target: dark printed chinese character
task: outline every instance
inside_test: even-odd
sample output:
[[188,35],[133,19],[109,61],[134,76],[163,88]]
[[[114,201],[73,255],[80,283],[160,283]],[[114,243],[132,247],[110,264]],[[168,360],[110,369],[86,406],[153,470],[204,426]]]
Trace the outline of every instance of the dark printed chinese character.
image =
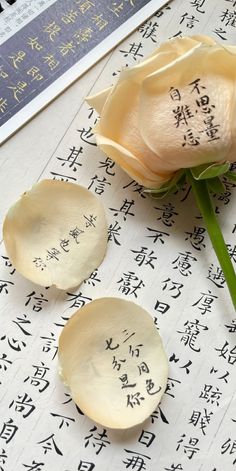
[[37,443],[37,444],[41,444],[44,451],[44,455],[48,453],[48,451],[52,451],[57,452],[55,453],[63,457],[63,453],[62,452],[57,445],[54,438],[55,434],[53,433],[48,437],[38,442]]
[[14,269],[13,266],[9,259],[9,257],[5,256],[2,255],[1,257],[5,262],[5,266],[10,269],[9,275],[10,274],[11,275],[13,275],[15,271],[15,267]]
[[171,294],[171,297],[175,299],[179,297],[181,294],[181,289],[182,289],[184,285],[182,283],[174,282],[169,278],[165,280],[161,283],[164,283],[164,287],[162,289],[164,292],[168,287],[168,291],[173,291],[173,294]]
[[103,163],[103,161],[98,162],[101,164],[98,168],[104,168],[106,173],[111,176],[114,176],[115,174],[115,172],[111,171],[114,167],[116,162],[112,161],[108,156]]
[[107,185],[111,185],[111,184],[104,176],[101,178],[99,178],[96,174],[95,176],[91,178],[91,182],[89,186],[88,187],[89,191],[94,185],[94,190],[96,194],[100,195],[104,193],[106,186]]
[[137,58],[143,57],[143,54],[140,52],[143,47],[142,43],[140,42],[138,43],[130,43],[130,48],[127,50],[119,50],[119,52],[121,52],[126,59],[128,56],[132,57],[136,62]]
[[24,468],[28,471],[43,471],[42,468],[44,465],[44,463],[42,462],[36,462],[34,459],[31,464],[23,464]]
[[168,227],[172,227],[175,222],[173,216],[178,216],[178,213],[176,212],[174,207],[172,203],[166,203],[168,204],[163,204],[163,206],[161,207],[156,207],[153,209],[157,209],[157,210],[162,212],[161,216],[158,218],[156,219],[161,221],[164,225]]
[[123,199],[123,203],[120,208],[121,209],[109,208],[109,209],[114,212],[114,216],[117,217],[119,213],[120,214],[123,214],[123,218],[125,222],[128,216],[135,216],[133,215],[135,214],[130,211],[132,206],[134,205],[134,200],[128,201],[126,198],[124,201]]
[[52,357],[52,359],[53,361],[56,356],[58,351],[58,347],[56,343],[57,343],[57,340],[54,333],[52,332],[51,331],[50,336],[40,336],[41,339],[44,340],[42,351],[46,353],[51,352],[53,349],[54,353]]
[[155,310],[156,311],[162,313],[160,314],[164,314],[169,310],[170,306],[171,305],[169,305],[158,300],[157,300],[154,308]]
[[107,432],[104,428],[102,432],[99,432],[97,426],[95,426],[89,430],[90,434],[84,438],[85,442],[85,449],[88,445],[92,444],[93,448],[97,449],[96,450],[96,455],[97,455],[101,452],[103,448],[106,448],[109,444],[110,446],[110,442],[108,439]]
[[165,242],[165,236],[170,236],[170,234],[169,233],[147,227],[147,230],[150,231],[151,234],[146,236],[149,238],[151,238],[153,239],[153,243],[155,243],[159,240],[161,244],[164,244]]
[[208,293],[201,293],[201,297],[192,305],[193,307],[197,306],[199,310],[200,310],[202,315],[206,314],[208,312],[212,312],[211,310],[213,303],[218,297],[212,294],[210,290],[208,290]]
[[11,417],[8,421],[3,423],[3,426],[1,431],[0,432],[0,438],[4,440],[7,444],[12,440],[16,433],[18,429],[18,428],[14,423],[12,418]]
[[194,15],[190,15],[189,17],[188,13],[182,14],[180,24],[185,23],[187,28],[192,29],[197,24],[195,23],[199,23],[199,21]]
[[13,338],[8,337],[5,335],[0,338],[1,341],[7,340],[7,342],[11,349],[15,351],[19,352],[24,348],[26,347],[26,343],[24,341],[16,339],[12,337]]
[[190,237],[186,237],[185,240],[189,240],[192,247],[199,251],[203,248],[205,248],[204,239],[204,235],[206,231],[205,228],[194,226],[194,228],[193,232],[185,232],[186,235]]
[[221,17],[220,15],[221,21],[221,22],[225,24],[225,26],[227,26],[236,27],[236,10],[232,11],[227,8],[224,12],[223,10]]
[[215,350],[219,352],[219,357],[222,357],[227,360],[228,364],[234,365],[236,361],[236,345],[232,348],[230,350],[228,341],[225,341],[225,342],[222,348],[215,348]]
[[217,387],[214,389],[212,385],[206,384],[205,383],[203,391],[201,391],[199,398],[205,399],[207,403],[214,404],[216,404],[218,407],[219,405],[219,399],[221,398],[222,392],[221,393],[218,387]]
[[67,292],[66,294],[67,294],[69,298],[65,301],[70,302],[72,302],[72,304],[68,307],[73,308],[78,308],[83,307],[86,303],[92,300],[92,298],[84,296],[83,296],[81,292],[80,292],[77,294]]
[[198,260],[193,256],[192,256],[191,252],[187,251],[184,252],[186,253],[179,253],[178,257],[172,262],[173,268],[174,269],[178,269],[178,270],[181,275],[186,277],[192,274],[191,267],[191,262],[194,262]]
[[51,171],[50,174],[52,175],[53,179],[53,180],[57,180],[67,182],[72,181],[76,182],[76,178],[68,175],[60,174],[56,172]]
[[172,392],[172,388],[173,390],[177,383],[179,384],[181,384],[181,381],[169,377],[168,379],[167,377],[167,383],[165,393],[166,394],[172,397],[173,398],[175,397],[173,393]]
[[198,319],[194,320],[196,321],[187,321],[184,323],[185,331],[176,331],[184,335],[181,337],[181,341],[184,342],[184,345],[189,345],[190,349],[196,352],[200,352],[200,347],[196,348],[195,344],[198,337],[201,331],[208,330],[208,327],[204,325],[200,324]]
[[13,287],[14,283],[13,282],[4,280],[0,280],[0,295],[1,293],[8,294],[9,292],[9,288],[11,284]]
[[12,361],[8,359],[7,355],[4,352],[0,357],[0,372],[1,370],[3,371],[7,371],[8,367],[12,364]]
[[16,412],[22,413],[22,417],[25,418],[27,418],[35,409],[35,405],[33,404],[33,400],[26,392],[23,396],[19,395],[17,400],[14,400],[10,403],[9,408],[11,408],[14,404],[14,408]]
[[151,459],[149,456],[133,451],[125,449],[124,450],[125,452],[131,455],[124,460],[122,461],[125,465],[126,469],[129,468],[138,471],[146,470],[146,460]]
[[[235,453],[236,453],[236,440],[231,440],[233,439],[229,438],[222,444],[221,449],[221,453],[222,455],[226,453],[229,453],[227,454],[231,455]],[[236,464],[236,457],[233,462],[233,466],[234,465]]]
[[50,383],[49,382],[45,377],[47,372],[49,369],[47,366],[46,368],[43,362],[41,362],[41,366],[32,365],[35,370],[34,374],[33,376],[29,376],[23,381],[26,382],[30,380],[30,384],[38,388],[38,389],[40,393],[44,391],[48,387]]
[[80,461],[78,468],[78,471],[91,471],[95,468],[95,464],[94,463],[81,460]]
[[69,149],[70,151],[69,155],[65,158],[57,157],[58,160],[62,162],[61,165],[62,167],[68,164],[68,167],[72,169],[75,173],[78,169],[78,167],[82,165],[80,161],[79,163],[77,160],[81,153],[82,154],[83,153],[83,149],[84,148],[80,147],[78,149],[74,146]]
[[206,427],[210,422],[211,417],[213,413],[211,412],[208,413],[205,407],[203,411],[204,412],[200,411],[193,410],[192,414],[189,420],[189,424],[191,424],[196,427],[198,425],[203,435],[206,435],[205,430]]
[[108,241],[113,241],[115,244],[120,246],[121,245],[118,239],[119,236],[120,238],[120,233],[121,227],[117,221],[116,220],[114,224],[111,223],[108,228]]
[[157,22],[151,20],[141,25],[138,31],[142,34],[142,38],[147,39],[151,39],[152,42],[155,43],[157,42],[157,29],[159,26]]
[[48,302],[48,298],[47,300],[41,292],[37,297],[35,290],[28,295],[26,297],[28,298],[25,304],[25,306],[28,306],[32,301],[33,306],[32,307],[33,311],[38,312],[40,312],[43,308],[43,303],[47,303]]
[[176,464],[172,463],[170,468],[164,468],[164,471],[183,471],[182,465],[180,464],[174,465]]
[[147,253],[148,249],[147,247],[141,247],[140,250],[135,250],[131,249],[131,253],[132,252],[135,254],[137,254],[134,259],[137,262],[138,266],[142,266],[143,264],[149,266],[153,269],[155,268],[153,261],[158,259],[153,255],[154,253],[152,249],[149,253]]
[[205,0],[193,0],[190,2],[191,6],[195,7],[197,12],[204,14],[205,12],[205,10],[201,10],[200,8],[202,8],[205,2]]
[[[181,446],[182,445],[184,452],[184,454],[186,454],[189,460],[192,459],[195,454],[196,453],[200,450],[199,449],[196,445],[198,445],[199,439],[194,437],[190,437],[189,440],[184,440],[186,436],[187,435],[183,434],[180,439],[177,443],[178,443],[176,450],[177,452]],[[184,443],[185,441],[186,443],[186,444]]]
[[94,269],[94,273],[93,271],[89,278],[87,278],[84,282],[84,284],[86,284],[94,286],[97,284],[95,283],[99,283],[101,282],[101,278],[100,280],[97,275],[98,269],[96,269],[95,271]]
[[207,279],[208,279],[213,282],[213,284],[219,288],[223,288],[225,283],[225,278],[222,270],[219,266],[215,267],[213,266],[215,265],[211,264],[208,270],[208,274]]
[[26,328],[22,326],[29,325],[31,324],[31,322],[27,317],[24,313],[22,317],[17,316],[15,321],[14,319],[12,322],[17,325],[17,326],[21,331],[24,335],[29,336],[33,335],[27,330],[26,329]]
[[149,431],[142,430],[142,431],[138,440],[138,442],[148,447],[152,444],[156,436],[155,435],[155,434]]
[[70,421],[73,422],[75,422],[75,419],[71,417],[66,416],[59,414],[50,412],[52,413],[49,414],[53,417],[59,418],[60,420],[59,429],[63,428],[64,424],[67,427],[69,427],[70,423]]
[[77,129],[78,133],[79,131],[80,138],[82,141],[93,146],[96,146],[96,142],[94,142],[94,135],[92,131],[92,127],[90,125],[88,129],[83,128],[81,129]]
[[151,419],[151,423],[153,424],[157,418],[158,419],[160,416],[160,420],[161,419],[163,423],[168,424],[169,424],[169,422],[163,412],[161,408],[160,407],[159,405],[157,409],[152,413],[150,417]]
[[140,196],[145,199],[146,198],[146,194],[144,192],[144,187],[138,183],[134,180],[131,181],[131,182],[124,186],[123,185],[123,189],[125,189],[130,187],[134,190],[132,191],[135,192],[139,193]]
[[137,291],[143,287],[145,287],[145,286],[144,282],[137,277],[134,272],[129,271],[128,273],[123,273],[123,277],[116,283],[118,284],[122,283],[119,287],[119,291],[120,291],[125,295],[134,295],[137,299]]

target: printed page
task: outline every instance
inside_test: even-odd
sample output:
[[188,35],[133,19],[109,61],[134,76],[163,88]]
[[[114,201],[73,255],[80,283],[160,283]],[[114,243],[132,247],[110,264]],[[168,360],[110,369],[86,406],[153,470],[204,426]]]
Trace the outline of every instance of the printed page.
[[[201,217],[187,183],[181,190],[160,200],[149,197],[142,188],[96,146],[93,129],[98,119],[97,113],[87,103],[79,103],[77,115],[37,180],[50,179],[83,185],[97,196],[105,208],[108,227],[108,248],[103,263],[77,289],[64,291],[33,284],[16,272],[1,242],[0,273],[1,332],[0,337],[0,466],[1,471],[47,471],[51,470],[66,471],[142,470],[153,471],[234,471],[236,464],[235,408],[236,318],[224,278]],[[72,315],[92,300],[107,296],[112,296],[136,302],[149,312],[163,340],[169,363],[167,388],[158,407],[144,423],[129,430],[122,431],[106,428],[90,420],[72,400],[69,391],[58,376],[58,339],[63,327]],[[122,69],[137,64],[165,40],[176,36],[207,34],[224,45],[236,44],[236,0],[174,0],[157,12],[114,50],[100,75],[91,85],[91,95],[115,83]],[[236,202],[235,183],[224,178],[225,192],[213,195],[213,199],[232,261],[235,267]],[[137,401],[135,407],[143,407]]]

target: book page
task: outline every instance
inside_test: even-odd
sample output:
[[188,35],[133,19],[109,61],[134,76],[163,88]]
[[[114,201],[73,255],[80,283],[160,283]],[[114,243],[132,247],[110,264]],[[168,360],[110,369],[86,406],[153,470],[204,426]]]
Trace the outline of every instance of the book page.
[[[234,471],[236,464],[235,404],[236,330],[236,319],[224,278],[200,215],[188,186],[161,200],[151,199],[142,188],[96,146],[93,129],[98,119],[97,113],[84,102],[79,102],[77,114],[50,158],[45,169],[35,180],[50,179],[80,184],[94,193],[104,205],[108,226],[108,247],[104,262],[75,290],[61,291],[51,287],[41,287],[28,281],[15,271],[2,243],[0,250],[0,298],[1,310],[0,361],[0,470],[69,471],[141,470],[154,471]],[[150,313],[163,341],[169,364],[167,387],[158,407],[144,423],[129,430],[119,431],[103,427],[89,419],[72,400],[69,391],[58,376],[58,339],[63,327],[74,312],[97,298],[111,296],[136,302]],[[115,83],[122,69],[137,64],[165,40],[176,36],[206,34],[223,44],[236,44],[235,0],[174,0],[158,11],[124,41],[114,49],[100,74],[89,85],[91,95]],[[235,183],[224,178],[225,193],[213,195],[213,199],[232,261],[236,263],[235,246],[236,223],[235,216]]]

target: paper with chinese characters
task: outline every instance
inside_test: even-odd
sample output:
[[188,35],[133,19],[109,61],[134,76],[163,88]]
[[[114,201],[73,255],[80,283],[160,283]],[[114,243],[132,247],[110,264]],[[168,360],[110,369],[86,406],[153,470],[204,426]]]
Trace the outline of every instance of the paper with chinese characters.
[[58,0],[30,0],[26,2],[19,0],[15,1],[9,0],[10,6],[1,7],[0,26],[0,124],[2,128],[0,142],[4,140],[47,104],[76,79],[80,76],[145,20],[167,1],[164,0],[126,0],[118,2],[111,0],[66,0],[62,2]]
[[[236,319],[224,279],[201,218],[188,187],[162,200],[154,200],[142,193],[142,189],[96,147],[92,129],[97,120],[97,114],[84,103],[78,103],[78,113],[53,155],[49,156],[47,168],[37,179],[48,178],[78,183],[86,187],[98,197],[105,207],[108,224],[108,250],[103,263],[77,290],[64,292],[51,288],[43,288],[29,282],[17,273],[7,257],[3,242],[1,246],[0,271],[1,330],[0,335],[0,471],[46,471],[50,470],[67,471],[141,470],[154,471],[233,471],[236,466],[236,417],[235,394],[236,342]],[[102,296],[115,296],[136,302],[149,312],[161,334],[169,362],[169,375],[166,390],[159,406],[143,424],[125,432],[107,429],[89,420],[73,402],[66,388],[59,379],[57,369],[57,352],[58,338],[65,323],[75,311],[90,301]],[[94,93],[114,83],[123,67],[135,65],[164,40],[174,36],[198,34],[207,34],[224,44],[236,44],[236,0],[174,0],[153,16],[113,51],[101,73],[88,87],[88,93]],[[214,202],[232,261],[236,262],[235,184],[225,180],[225,193],[214,196]]]

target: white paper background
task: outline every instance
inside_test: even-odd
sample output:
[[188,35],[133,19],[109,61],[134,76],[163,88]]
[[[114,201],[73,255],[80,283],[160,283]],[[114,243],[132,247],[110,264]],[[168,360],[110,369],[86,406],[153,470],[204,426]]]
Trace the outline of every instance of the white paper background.
[[[161,201],[155,201],[141,195],[139,187],[116,165],[112,165],[95,145],[90,131],[96,119],[96,114],[80,101],[77,115],[42,173],[35,179],[54,178],[73,181],[91,189],[102,201],[106,209],[110,238],[106,257],[96,274],[71,294],[38,287],[24,279],[9,266],[3,243],[1,244],[0,275],[1,328],[0,339],[0,470],[68,471],[85,470],[123,470],[127,469],[155,471],[177,470],[192,471],[231,471],[236,467],[235,397],[236,338],[235,329],[235,316],[225,284],[220,288],[208,277],[210,265],[215,273],[215,280],[221,287],[218,264],[206,233],[200,251],[193,247],[189,238],[195,227],[204,227],[192,198],[186,189]],[[143,424],[130,431],[120,432],[105,430],[81,414],[69,399],[68,393],[57,376],[57,340],[63,324],[84,303],[101,296],[120,296],[137,302],[150,312],[160,330],[169,360],[169,381],[159,409]],[[110,56],[100,74],[90,85],[90,94],[114,83],[115,76],[122,67],[135,64],[155,48],[160,42],[177,34],[208,34],[224,43],[236,43],[235,2],[225,0],[175,1],[147,22],[146,31],[155,31],[150,35],[139,30],[118,46]],[[214,198],[226,240],[235,259],[235,189],[228,184],[226,194]],[[177,258],[183,264],[186,251],[191,273],[187,277],[181,274]],[[71,153],[76,154],[81,149],[73,165]]]

